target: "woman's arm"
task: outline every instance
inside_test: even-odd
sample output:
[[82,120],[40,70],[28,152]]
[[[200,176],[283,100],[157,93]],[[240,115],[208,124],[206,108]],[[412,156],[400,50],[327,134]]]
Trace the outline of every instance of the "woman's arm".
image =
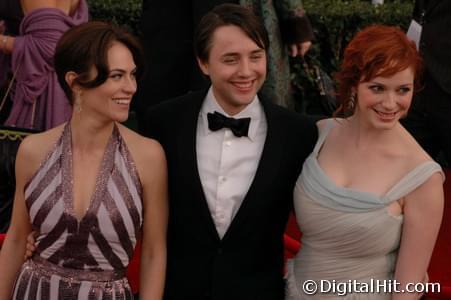
[[[444,200],[442,175],[438,173],[434,173],[428,180],[412,193],[406,197],[404,207],[404,220],[400,248],[397,261],[395,275],[395,280],[400,283],[399,288],[404,289],[407,283],[419,283],[424,282],[429,263],[439,230],[443,213]],[[412,293],[395,293],[392,297],[393,300],[407,299],[417,299],[420,294]]]
[[279,21],[280,31],[285,44],[287,45],[291,56],[304,56],[311,46],[313,38],[313,30],[303,7],[301,0],[282,0],[278,1],[274,1],[274,3]]
[[142,174],[140,174],[143,188],[143,230],[142,247],[140,265],[140,299],[162,299],[164,288],[166,269],[166,238],[168,211],[167,172],[166,160],[164,152],[161,146],[155,141],[146,139],[149,143],[143,148],[147,153],[148,158],[144,160],[145,164],[141,166]]
[[2,53],[10,54],[13,50],[14,42],[15,38],[11,36],[7,35],[0,34],[0,51],[4,52]]
[[6,300],[11,298],[11,294],[14,282],[23,263],[26,246],[26,240],[27,236],[31,230],[31,225],[29,221],[29,216],[25,205],[24,192],[24,185],[29,177],[30,171],[29,163],[33,156],[32,145],[26,140],[20,146],[18,152],[16,162],[16,187],[14,203],[11,224],[8,231],[0,253],[0,300]]

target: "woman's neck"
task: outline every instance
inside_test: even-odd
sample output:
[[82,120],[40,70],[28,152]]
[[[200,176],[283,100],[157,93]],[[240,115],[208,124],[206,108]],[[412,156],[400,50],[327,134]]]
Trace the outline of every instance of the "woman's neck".
[[346,119],[343,129],[345,130],[345,133],[349,138],[351,142],[356,148],[361,149],[372,149],[379,148],[384,145],[393,145],[397,143],[399,137],[395,132],[399,132],[399,128],[400,124],[396,123],[393,128],[387,129],[383,129],[371,127],[370,125],[362,121],[359,117],[354,115]]
[[97,150],[101,150],[103,151],[112,133],[114,125],[114,121],[106,122],[99,122],[98,120],[78,119],[75,115],[71,120],[72,143],[73,149],[82,153],[88,153]]

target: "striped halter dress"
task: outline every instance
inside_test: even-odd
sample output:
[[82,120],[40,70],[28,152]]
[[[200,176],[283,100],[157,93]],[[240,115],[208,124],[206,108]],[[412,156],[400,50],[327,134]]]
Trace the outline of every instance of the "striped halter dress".
[[35,174],[25,188],[25,200],[33,230],[39,233],[36,242],[37,249],[33,258],[25,262],[17,279],[13,293],[13,299],[131,299],[132,295],[130,287],[124,275],[128,264],[132,256],[142,223],[142,191],[136,167],[116,125],[107,144],[100,167],[95,188],[87,210],[81,219],[77,219],[73,210],[73,177],[70,121],[65,126],[62,134]]

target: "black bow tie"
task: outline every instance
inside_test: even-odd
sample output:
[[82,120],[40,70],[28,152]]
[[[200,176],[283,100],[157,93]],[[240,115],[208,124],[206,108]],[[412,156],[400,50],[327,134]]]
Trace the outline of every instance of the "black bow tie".
[[216,111],[213,113],[209,113],[207,114],[209,130],[216,131],[223,128],[229,128],[233,133],[237,137],[247,136],[251,118],[242,118],[236,119],[227,117],[220,113]]

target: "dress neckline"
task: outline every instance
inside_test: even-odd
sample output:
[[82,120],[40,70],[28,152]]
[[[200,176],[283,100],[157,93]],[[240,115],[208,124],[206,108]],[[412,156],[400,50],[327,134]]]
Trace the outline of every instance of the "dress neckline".
[[78,227],[99,205],[100,198],[105,190],[107,182],[106,178],[113,168],[114,164],[114,153],[119,136],[117,125],[114,123],[113,129],[103,153],[102,159],[97,173],[95,186],[89,200],[89,203],[85,211],[81,216],[77,216],[74,210],[74,196],[73,185],[74,181],[73,170],[72,135],[70,121],[68,121],[64,129],[62,137],[62,168],[63,196],[66,213],[77,221]]
[[440,167],[435,161],[426,161],[421,163],[409,171],[388,189],[389,190],[381,195],[371,192],[340,186],[334,182],[326,172],[321,167],[318,159],[319,153],[329,133],[335,126],[336,119],[327,119],[324,127],[316,144],[314,149],[309,158],[313,164],[321,180],[326,183],[328,187],[334,190],[334,192],[341,192],[341,194],[349,196],[351,194],[355,195],[356,197],[365,196],[383,203],[386,203],[394,201],[399,199],[393,199],[392,195],[395,194],[397,189],[423,170],[432,165]]

